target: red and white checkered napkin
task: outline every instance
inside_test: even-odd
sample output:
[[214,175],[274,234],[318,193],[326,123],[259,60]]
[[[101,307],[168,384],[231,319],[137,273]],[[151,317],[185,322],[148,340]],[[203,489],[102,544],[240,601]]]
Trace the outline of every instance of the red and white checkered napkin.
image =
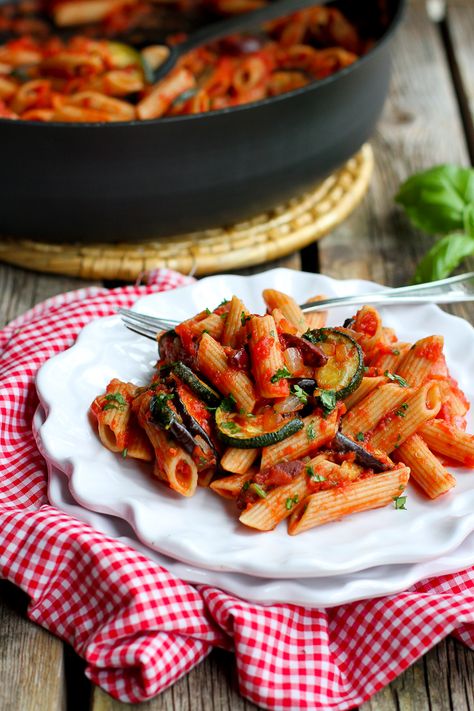
[[11,323],[0,334],[0,575],[21,587],[31,598],[29,617],[70,643],[88,661],[87,673],[91,680],[122,701],[137,702],[155,696],[200,662],[215,645],[235,650],[241,694],[266,709],[348,709],[369,698],[450,632],[474,648],[474,568],[418,584],[403,594],[328,609],[311,610],[289,605],[262,606],[248,603],[211,587],[187,585],[142,555],[46,504],[46,468],[32,437],[32,419],[37,403],[33,379],[40,364],[71,345],[82,327],[92,319],[110,315],[117,306],[130,306],[138,296],[183,285],[190,280],[169,271],[156,272],[153,285],[112,290],[89,288],[52,298]]

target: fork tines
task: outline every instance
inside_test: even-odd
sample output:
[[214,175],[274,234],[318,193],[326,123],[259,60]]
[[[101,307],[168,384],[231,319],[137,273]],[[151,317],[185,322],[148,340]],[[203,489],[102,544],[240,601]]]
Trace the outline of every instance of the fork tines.
[[134,332],[147,337],[156,341],[157,333],[164,330],[168,330],[174,326],[177,322],[156,318],[138,313],[124,308],[120,308],[119,312],[122,318],[124,325],[130,330]]

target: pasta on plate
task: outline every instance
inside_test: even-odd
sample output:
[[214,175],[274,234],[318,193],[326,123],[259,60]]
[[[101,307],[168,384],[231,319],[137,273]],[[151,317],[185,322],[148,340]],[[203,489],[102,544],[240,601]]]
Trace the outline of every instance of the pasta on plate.
[[292,297],[270,288],[263,291],[267,314],[252,314],[237,295],[212,310],[206,309],[167,332],[158,334],[159,357],[151,383],[140,385],[113,380],[91,405],[102,444],[122,456],[152,462],[154,475],[176,492],[189,498],[199,485],[224,498],[234,500],[241,524],[259,531],[270,531],[286,518],[291,536],[353,513],[390,505],[404,509],[409,478],[431,500],[449,492],[457,482],[445,466],[448,460],[474,468],[474,436],[465,432],[465,417],[470,405],[449,372],[443,352],[443,338],[434,334],[412,343],[399,342],[393,329],[385,328],[376,309],[366,305],[339,327],[326,327],[324,313],[304,314]]

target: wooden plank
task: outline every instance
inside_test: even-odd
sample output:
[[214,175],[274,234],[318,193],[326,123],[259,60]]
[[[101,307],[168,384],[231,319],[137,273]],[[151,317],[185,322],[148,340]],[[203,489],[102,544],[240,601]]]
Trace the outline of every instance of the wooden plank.
[[436,163],[448,162],[465,164],[469,162],[461,121],[439,32],[427,17],[424,2],[418,1],[408,8],[406,19],[393,44],[393,74],[390,94],[372,142],[375,155],[375,170],[370,191],[362,205],[346,223],[320,242],[320,271],[331,276],[368,278],[394,286],[403,284],[410,279],[416,262],[433,242],[409,227],[408,222],[394,204],[393,199],[401,182],[412,173],[429,167]]
[[[151,701],[133,706],[139,711],[259,711],[258,707],[243,699],[238,692],[235,671],[235,661],[233,655],[219,650],[214,650],[209,657],[169,689]],[[94,686],[92,702],[92,711],[125,711],[130,708],[129,704],[118,702],[98,688]]]
[[[412,173],[442,162],[469,163],[462,125],[439,31],[426,17],[424,0],[415,0],[409,8],[404,26],[396,38],[393,49],[394,63],[391,92],[373,140],[376,167],[369,195],[361,206],[351,218],[320,244],[319,257],[322,272],[340,278],[360,277],[395,286],[407,283],[410,279],[417,261],[432,244],[431,240],[410,227],[407,221],[394,205],[393,198],[401,182]],[[360,707],[360,711],[443,711],[450,708],[462,711],[472,708],[472,674],[474,655],[470,650],[448,638],[440,644],[393,682]],[[468,1],[454,0],[454,9],[459,8],[459,23],[463,24]],[[474,321],[474,307],[465,305],[452,310]],[[467,24],[464,28],[465,48],[472,47],[472,28]],[[474,8],[471,3],[469,16],[474,16]],[[470,49],[470,65],[474,60]]]
[[465,125],[472,163],[474,163],[474,76],[472,70],[474,59],[474,48],[473,44],[474,28],[474,4],[469,0],[450,0],[448,4],[447,20],[443,29],[446,38],[451,45],[453,68],[459,83],[458,90],[460,100],[463,105]]
[[[5,582],[0,584],[0,708],[5,711],[65,711],[66,705],[63,646],[61,641],[26,619],[27,597],[13,586]],[[0,327],[37,303],[57,293],[85,286],[85,282],[64,278],[40,275],[0,264]]]
[[52,275],[42,275],[0,263],[0,328],[14,318],[38,303],[52,296],[57,294],[91,285],[98,282],[86,282],[82,280]]
[[5,711],[66,711],[66,701],[63,668],[63,645],[50,634],[27,620],[25,616],[27,601],[26,596],[11,585],[5,582],[0,582],[0,708]]

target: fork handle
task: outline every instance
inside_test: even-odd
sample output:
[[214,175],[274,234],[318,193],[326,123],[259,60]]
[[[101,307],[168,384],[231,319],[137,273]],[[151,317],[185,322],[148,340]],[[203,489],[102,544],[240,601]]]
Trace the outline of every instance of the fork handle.
[[474,272],[423,284],[384,290],[367,294],[331,298],[314,302],[309,302],[300,306],[303,312],[317,311],[340,306],[362,305],[367,303],[381,305],[388,304],[445,303],[465,302],[474,300]]

